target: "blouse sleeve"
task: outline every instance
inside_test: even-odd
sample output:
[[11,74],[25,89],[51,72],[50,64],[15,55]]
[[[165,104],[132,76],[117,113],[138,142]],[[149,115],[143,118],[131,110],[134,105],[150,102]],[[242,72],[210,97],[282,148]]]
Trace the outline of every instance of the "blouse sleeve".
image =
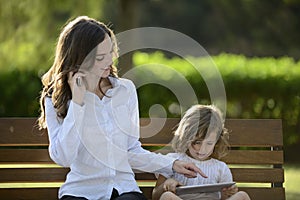
[[79,133],[81,132],[85,106],[81,106],[71,101],[69,105],[68,111],[66,116],[63,120],[58,118],[54,107],[51,98],[45,98],[45,105],[46,121],[48,133],[49,141],[49,153],[52,160],[56,163],[60,165],[65,167],[69,167],[76,158],[78,150],[80,144]]
[[131,119],[131,128],[132,132],[128,140],[128,154],[129,162],[132,168],[135,169],[148,172],[164,173],[168,173],[172,172],[173,162],[177,159],[169,157],[164,155],[151,152],[142,148],[139,140],[140,130],[139,121],[138,100],[137,96],[136,89],[132,82],[130,80],[130,95],[128,104],[129,110],[129,115]]

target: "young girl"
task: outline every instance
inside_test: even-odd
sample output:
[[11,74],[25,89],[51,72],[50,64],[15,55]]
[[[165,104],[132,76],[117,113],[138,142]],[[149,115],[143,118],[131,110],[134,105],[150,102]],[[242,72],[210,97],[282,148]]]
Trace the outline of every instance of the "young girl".
[[185,199],[215,199],[246,200],[250,199],[247,193],[240,191],[240,193],[235,185],[229,188],[224,188],[222,192],[186,194],[178,196],[176,195],[176,187],[182,185],[195,185],[210,184],[226,182],[232,182],[232,175],[229,169],[225,163],[215,158],[223,157],[227,153],[229,145],[228,140],[228,133],[224,125],[221,113],[215,106],[195,105],[190,108],[185,114],[179,124],[172,141],[172,146],[176,153],[170,153],[168,156],[189,162],[192,162],[201,169],[209,177],[205,179],[199,176],[193,179],[187,178],[182,175],[175,172],[172,174],[164,173],[159,175],[156,185],[153,191],[153,199],[170,200]]
[[165,173],[173,170],[191,177],[195,176],[197,172],[203,175],[201,171],[193,164],[150,152],[142,149],[139,139],[139,123],[137,95],[135,86],[130,80],[118,78],[117,70],[113,63],[113,59],[117,54],[117,43],[112,30],[102,23],[85,16],[80,16],[66,24],[61,33],[57,45],[54,63],[47,73],[42,77],[43,87],[40,100],[41,108],[41,115],[39,119],[40,128],[46,128],[49,136],[49,154],[53,161],[62,166],[71,168],[65,182],[59,190],[59,199],[69,200],[74,199],[131,199],[145,199],[136,182],[132,168],[143,171]]

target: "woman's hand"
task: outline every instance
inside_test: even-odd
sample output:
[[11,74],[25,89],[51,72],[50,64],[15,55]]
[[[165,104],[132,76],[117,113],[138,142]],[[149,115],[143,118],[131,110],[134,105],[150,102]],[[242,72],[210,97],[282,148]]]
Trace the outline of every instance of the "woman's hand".
[[163,183],[163,187],[164,191],[170,191],[174,193],[176,192],[176,187],[183,184],[180,183],[176,180],[172,178],[170,178],[168,179]]
[[96,90],[98,90],[98,88],[99,82],[101,77],[97,76],[97,75],[92,73],[88,71],[80,71],[76,72],[69,72],[68,77],[68,82],[70,86],[72,93],[72,100],[76,103],[80,105],[83,105],[83,101],[84,95],[86,91],[89,91],[96,94]]
[[72,95],[72,101],[76,103],[76,104],[83,105],[83,101],[84,95],[87,89],[86,90],[87,85],[84,77],[87,76],[82,72],[76,72],[78,73],[73,72],[69,72],[68,77],[68,83],[71,89]]
[[236,193],[238,192],[238,187],[235,185],[230,186],[232,187],[223,188],[222,191],[222,199],[226,199],[230,197]]
[[173,170],[177,172],[178,173],[182,174],[189,178],[193,178],[197,177],[197,173],[201,175],[202,177],[207,178],[207,177],[196,165],[192,163],[188,163],[184,161],[176,160],[173,164]]

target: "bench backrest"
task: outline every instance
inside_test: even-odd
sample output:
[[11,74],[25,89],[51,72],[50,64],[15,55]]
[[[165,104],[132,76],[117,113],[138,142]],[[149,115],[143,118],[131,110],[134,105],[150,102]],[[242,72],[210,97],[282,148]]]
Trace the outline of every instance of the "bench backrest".
[[[52,162],[48,153],[48,137],[46,131],[38,131],[35,118],[0,118],[0,196],[6,199],[16,199],[20,197],[24,199],[56,199],[58,187],[65,179],[68,169],[59,167]],[[282,125],[281,120],[275,119],[226,119],[226,126],[230,132],[230,138],[231,150],[228,156],[221,159],[229,165],[235,181],[238,185],[240,190],[246,191],[252,199],[258,200],[269,199],[278,200],[285,199],[285,191],[283,185],[284,180],[283,159],[283,148]],[[158,128],[159,132],[151,137],[153,132],[152,123],[148,128],[141,128],[141,141],[144,147],[157,152],[167,153],[171,151],[168,146],[172,138],[172,132],[180,120],[176,118],[169,118],[165,121],[159,118],[156,122],[163,124],[163,128]],[[150,197],[155,179],[154,175],[149,173],[136,173],[136,178],[140,185],[146,196]],[[149,126],[150,120],[145,118],[141,118],[141,127]],[[153,126],[157,128],[158,125]]]

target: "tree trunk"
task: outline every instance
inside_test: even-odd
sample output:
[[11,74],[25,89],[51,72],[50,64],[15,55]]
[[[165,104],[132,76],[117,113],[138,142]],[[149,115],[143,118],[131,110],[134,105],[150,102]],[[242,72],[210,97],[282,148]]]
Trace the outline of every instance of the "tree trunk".
[[[134,28],[136,28],[139,24],[139,0],[119,0],[117,5],[118,7],[118,19],[116,29],[117,33]],[[119,71],[119,75],[121,76],[131,69],[133,67],[132,58],[133,52],[129,52],[126,54],[121,56],[118,60],[119,61],[118,65]]]

